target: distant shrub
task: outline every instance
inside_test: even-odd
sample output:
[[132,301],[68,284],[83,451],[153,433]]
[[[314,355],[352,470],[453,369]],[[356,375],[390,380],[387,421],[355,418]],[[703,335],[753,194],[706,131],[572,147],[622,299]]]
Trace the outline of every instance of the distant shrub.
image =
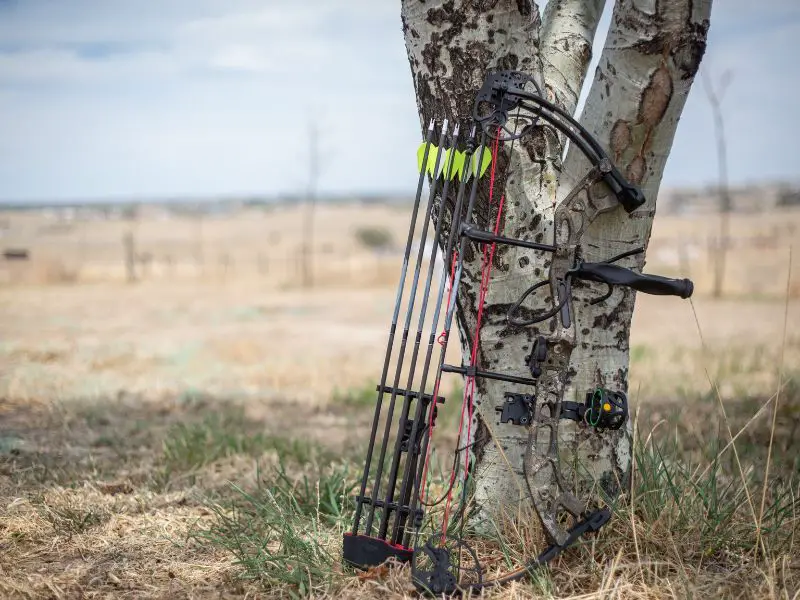
[[373,250],[380,250],[389,248],[393,244],[393,239],[389,230],[381,227],[368,226],[359,228],[355,232],[355,239],[362,245]]

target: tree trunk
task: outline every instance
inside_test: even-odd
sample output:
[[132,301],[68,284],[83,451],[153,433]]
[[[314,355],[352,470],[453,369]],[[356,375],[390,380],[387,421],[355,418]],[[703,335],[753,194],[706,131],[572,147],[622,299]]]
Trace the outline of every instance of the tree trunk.
[[[704,52],[711,0],[618,0],[613,12],[611,27],[581,120],[631,182],[640,185],[649,202],[629,216],[619,208],[597,218],[582,239],[583,258],[594,262],[648,243],[658,188],[680,114]],[[574,113],[590,60],[592,43],[604,0],[550,0],[542,17],[535,3],[523,0],[484,0],[436,1],[402,0],[403,29],[423,128],[431,118],[469,121],[474,96],[489,70],[521,70],[543,84],[549,100]],[[541,127],[531,137],[506,145],[498,161],[498,173],[509,173],[494,184],[505,191],[504,235],[548,243],[553,239],[553,210],[588,169],[588,163],[572,145],[564,155],[564,140]],[[621,287],[606,301],[592,307],[587,300],[600,295],[596,287],[582,286],[573,291],[578,343],[570,358],[564,399],[578,399],[596,384],[627,392],[629,336],[635,294]],[[549,322],[526,328],[508,326],[506,311],[533,281],[548,277],[549,255],[520,248],[498,247],[485,307],[478,355],[481,368],[524,376],[533,338],[550,333]],[[478,508],[517,506],[525,495],[520,484],[527,433],[526,428],[498,422],[497,407],[510,385],[483,379],[476,382],[473,463]],[[596,484],[612,498],[627,486],[631,465],[631,426],[601,436],[568,420],[559,427],[559,444],[567,459],[581,464],[578,494]],[[458,326],[466,358],[475,326],[480,278],[480,257],[474,245],[465,257],[464,273],[458,296]],[[475,216],[479,226],[489,229],[488,184],[479,193]],[[622,265],[641,270],[644,254],[625,260]],[[595,188],[594,194],[611,193]]]

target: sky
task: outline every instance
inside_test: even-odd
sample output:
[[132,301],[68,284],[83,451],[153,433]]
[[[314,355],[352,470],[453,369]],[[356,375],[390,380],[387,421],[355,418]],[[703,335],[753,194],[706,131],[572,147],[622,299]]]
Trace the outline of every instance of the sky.
[[[401,28],[399,0],[0,0],[0,201],[53,201],[297,194],[307,188],[310,128],[317,127],[320,158],[319,194],[373,193],[412,194],[416,183],[415,151],[420,139],[419,122]],[[702,67],[713,81],[729,71],[731,78],[723,99],[731,182],[738,184],[779,178],[800,182],[800,157],[795,144],[800,128],[797,100],[800,90],[800,0],[716,0],[712,12],[709,46]],[[713,184],[717,169],[711,113],[701,82],[697,79],[682,116],[664,178],[665,187]],[[594,49],[599,57],[611,8],[609,0]]]

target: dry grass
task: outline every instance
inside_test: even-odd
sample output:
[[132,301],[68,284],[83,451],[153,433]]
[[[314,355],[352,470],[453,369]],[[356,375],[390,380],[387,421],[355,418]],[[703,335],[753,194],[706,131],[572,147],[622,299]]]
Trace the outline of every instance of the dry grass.
[[[293,424],[300,405],[271,403],[269,418],[251,419],[241,407],[224,399],[187,395],[178,399],[125,396],[100,403],[75,400],[54,409],[19,407],[4,414],[3,451],[0,461],[0,498],[5,511],[0,521],[0,593],[5,597],[281,597],[291,594],[324,596],[401,597],[411,594],[406,569],[378,570],[356,577],[340,567],[339,544],[352,515],[351,498],[358,475],[359,450],[334,442],[317,425],[329,411],[348,416],[363,436],[368,416],[346,401],[307,417],[318,439],[281,437]],[[694,397],[671,407],[642,407],[637,422],[638,447],[631,495],[617,505],[615,517],[605,529],[531,579],[488,593],[493,597],[669,598],[702,597],[792,598],[800,588],[800,565],[795,539],[800,532],[797,443],[800,385],[794,380],[786,386],[777,416],[772,477],[763,480],[763,467],[771,429],[769,410],[753,421],[752,416],[768,398],[748,398],[727,402],[728,423],[738,435],[737,446],[745,475],[741,477],[729,449],[721,453],[726,441],[718,406],[714,397]],[[525,559],[529,548],[542,548],[538,529],[504,525],[501,537],[469,534],[487,573],[507,569]],[[767,496],[760,538],[743,489],[756,498],[766,484]]]
[[[298,236],[306,209],[293,206],[271,206],[260,208],[245,208],[215,215],[167,214],[158,207],[144,207],[134,221],[116,215],[100,221],[95,215],[77,213],[66,218],[51,211],[0,212],[0,220],[7,226],[0,234],[3,246],[30,249],[30,263],[0,263],[0,283],[18,284],[123,282],[126,276],[122,238],[128,231],[134,235],[136,254],[144,260],[137,266],[138,275],[145,280],[228,282],[255,279],[259,286],[274,289],[295,288],[299,286],[301,265],[298,257],[302,241]],[[407,205],[354,204],[320,205],[316,213],[316,234],[312,260],[318,285],[334,287],[393,284],[410,213]],[[730,239],[724,291],[728,297],[780,298],[784,296],[789,245],[797,240],[800,229],[800,209],[782,209],[756,214],[733,214],[730,218]],[[692,277],[700,294],[709,293],[712,288],[715,238],[719,228],[715,215],[676,216],[664,215],[655,220],[646,263],[651,272]],[[379,222],[391,246],[376,254],[363,243],[363,231],[372,230]],[[794,261],[792,296],[800,297],[800,261]]]
[[[219,218],[204,223],[206,269],[201,273],[169,236],[176,224],[144,219],[137,225],[149,252],[175,255],[172,275],[154,268],[150,278],[134,286],[123,284],[118,246],[126,224],[77,223],[67,230],[44,227],[41,215],[10,216],[17,240],[36,245],[34,256],[57,257],[76,278],[42,286],[18,273],[18,285],[0,287],[0,598],[252,598],[310,594],[320,597],[402,597],[412,594],[406,568],[380,569],[358,576],[340,567],[341,532],[350,524],[352,487],[356,478],[392,302],[395,257],[379,259],[350,247],[351,290],[335,282],[335,269],[325,275],[327,284],[309,293],[298,290],[292,266],[272,259],[265,274],[257,270],[259,244],[293,251],[287,232],[297,213]],[[486,593],[501,598],[797,598],[800,585],[798,530],[800,403],[800,302],[792,299],[784,322],[785,247],[766,247],[728,260],[748,267],[767,292],[755,294],[750,280],[738,278],[734,296],[717,302],[699,294],[693,300],[704,335],[701,343],[690,304],[640,296],[632,333],[632,395],[637,403],[637,454],[631,491],[606,529],[528,580]],[[470,534],[486,567],[511,568],[542,543],[537,528],[502,523],[503,537]],[[649,270],[682,270],[665,251],[669,239],[701,239],[705,231],[695,222],[664,219],[658,222],[648,258]],[[399,232],[408,216],[404,210],[358,207],[322,215],[331,226],[352,218],[354,228],[381,217]],[[768,236],[776,224],[768,218],[747,216],[733,225],[741,236]],[[231,254],[233,268],[223,277],[213,262],[223,249]],[[691,276],[708,281],[703,259],[694,258]],[[332,227],[324,231],[320,244],[345,243]],[[775,392],[782,385],[774,423]],[[764,476],[771,443],[770,472]]]

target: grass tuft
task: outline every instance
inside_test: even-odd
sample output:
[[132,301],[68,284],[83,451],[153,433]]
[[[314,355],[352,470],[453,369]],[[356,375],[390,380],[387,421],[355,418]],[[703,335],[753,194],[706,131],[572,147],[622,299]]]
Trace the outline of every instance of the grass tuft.
[[50,525],[56,534],[68,537],[77,534],[81,534],[103,524],[109,520],[110,516],[109,512],[99,507],[72,505],[60,506],[43,502],[38,508],[40,514]]
[[177,423],[169,429],[162,444],[161,468],[154,479],[157,487],[167,486],[173,477],[190,474],[218,460],[238,455],[257,457],[267,452],[275,452],[284,459],[299,464],[308,463],[324,451],[318,446],[303,439],[290,439],[281,436],[249,431],[253,427],[246,421],[242,409],[229,409],[220,414],[212,413],[198,423]]
[[223,548],[232,554],[245,579],[256,580],[267,589],[294,597],[307,595],[315,590],[327,589],[339,570],[338,546],[344,523],[349,521],[352,508],[350,498],[355,491],[355,481],[346,465],[327,465],[313,468],[311,472],[293,478],[287,471],[282,456],[277,468],[270,474],[259,474],[257,488],[251,492],[232,484],[234,495],[226,504],[215,503],[209,506],[215,518],[211,527],[194,533],[197,539]]

